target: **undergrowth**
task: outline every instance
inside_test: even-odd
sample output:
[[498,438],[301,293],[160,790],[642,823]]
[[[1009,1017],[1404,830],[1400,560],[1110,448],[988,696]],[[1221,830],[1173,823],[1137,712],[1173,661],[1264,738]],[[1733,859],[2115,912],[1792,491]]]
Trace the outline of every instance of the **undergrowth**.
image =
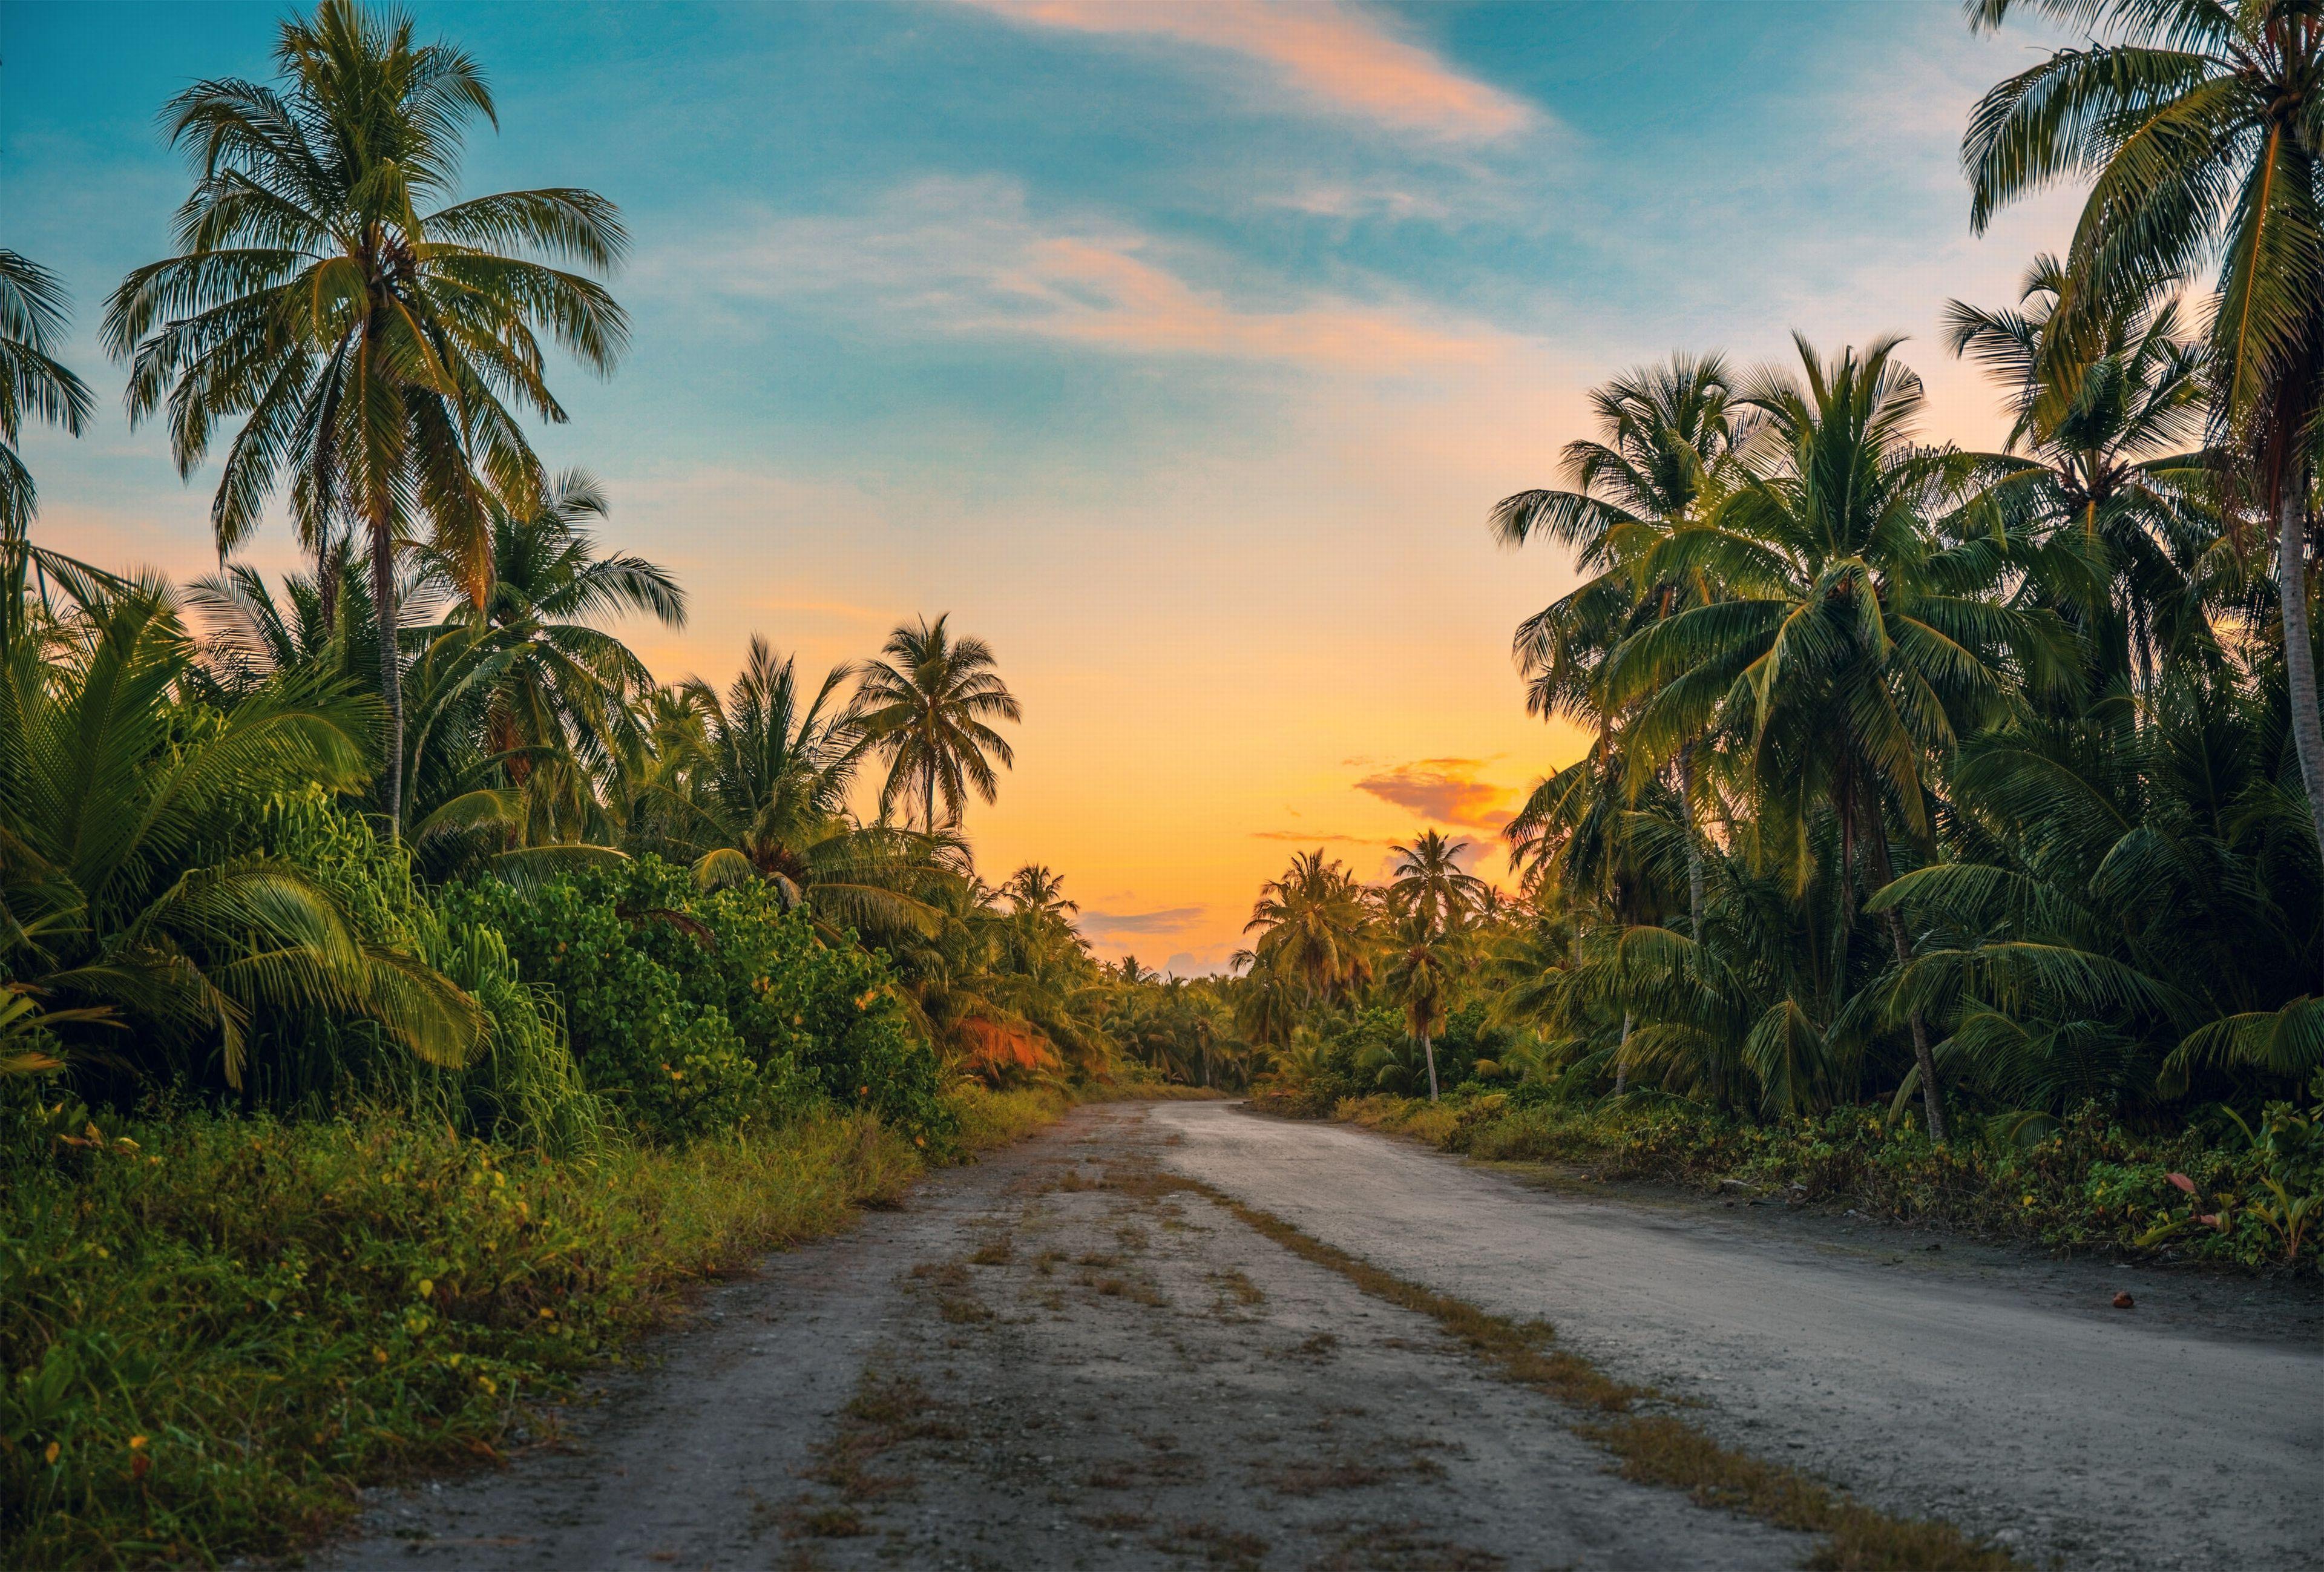
[[[1798,1200],[1848,1205],[1876,1217],[2030,1242],[2061,1251],[2095,1251],[2246,1268],[2315,1272],[2324,1240],[2324,1111],[2273,1104],[2255,1127],[2227,1119],[2221,1128],[2163,1136],[2138,1133],[2092,1112],[2023,1138],[1970,1133],[1938,1146],[1909,1119],[1891,1124],[1868,1108],[1838,1109],[1818,1117],[1750,1124],[1671,1102],[1591,1105],[1497,1093],[1427,1100],[1378,1096],[1338,1102],[1330,1115],[1480,1159],[1578,1164],[1600,1179],[1666,1181],[1707,1189],[1735,1186]],[[1259,1105],[1296,1115],[1319,1113],[1286,1098]]]
[[[555,1161],[384,1114],[312,1124],[198,1114],[98,1133],[68,1131],[50,1161],[11,1167],[0,1207],[0,1566],[198,1564],[295,1549],[351,1514],[358,1486],[467,1457],[495,1459],[535,1437],[541,1401],[681,1305],[690,1290],[775,1247],[840,1229],[861,1206],[892,1202],[926,1169],[927,1151],[866,1114],[821,1114],[768,1130],[664,1147],[612,1145],[585,1159]],[[1013,1141],[1063,1112],[1070,1094],[967,1088],[948,1096],[961,1131],[946,1156]]]

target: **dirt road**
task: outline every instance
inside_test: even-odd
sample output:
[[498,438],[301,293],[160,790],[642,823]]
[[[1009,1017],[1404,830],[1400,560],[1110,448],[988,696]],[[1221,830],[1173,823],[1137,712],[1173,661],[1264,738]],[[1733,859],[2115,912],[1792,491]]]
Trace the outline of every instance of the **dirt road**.
[[715,1290],[700,1315],[568,1418],[564,1438],[500,1472],[379,1501],[361,1538],[322,1559],[334,1567],[1797,1567],[1811,1542],[1615,1476],[1545,1399],[1492,1378],[1425,1316],[1386,1304],[1265,1238],[1196,1193],[1096,1187],[1102,1173],[1161,1163],[1413,1279],[1507,1315],[1544,1316],[1614,1373],[1702,1401],[1696,1419],[1734,1443],[1826,1475],[1894,1510],[1942,1515],[2074,1567],[2319,1566],[2313,1470],[2323,1447],[2324,1360],[2314,1323],[2271,1337],[2248,1308],[2190,1304],[2203,1285],[2140,1282],[2138,1312],[2107,1309],[2089,1271],[1962,1248],[1902,1255],[1914,1236],[1772,1222],[1748,1211],[1575,1198],[1346,1128],[1267,1122],[1217,1104],[1086,1108],[1036,1141],[931,1182],[906,1207]]

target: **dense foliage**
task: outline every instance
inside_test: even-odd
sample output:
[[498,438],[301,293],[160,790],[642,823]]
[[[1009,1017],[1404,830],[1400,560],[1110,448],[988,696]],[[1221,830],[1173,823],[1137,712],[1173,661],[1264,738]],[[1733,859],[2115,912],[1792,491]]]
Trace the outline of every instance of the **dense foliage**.
[[[936,617],[898,628],[875,663],[838,666],[811,692],[761,640],[730,688],[658,680],[611,625],[624,615],[683,625],[685,591],[657,564],[600,546],[610,508],[586,474],[545,475],[514,411],[560,421],[541,339],[609,369],[627,319],[599,282],[625,244],[613,204],[574,187],[457,198],[461,137],[494,106],[475,60],[346,0],[281,24],[275,80],[198,83],[165,117],[195,171],[171,256],[134,272],[110,301],[104,338],[129,369],[132,418],[161,412],[183,469],[226,440],[212,519],[222,559],[250,539],[282,484],[310,567],[277,583],[234,560],[186,587],[113,574],[35,541],[37,493],[14,446],[26,419],[81,430],[88,390],[54,358],[69,305],[52,276],[0,250],[0,1559],[198,1563],[294,1548],[347,1511],[352,1481],[463,1449],[486,1454],[528,1421],[520,1396],[553,1387],[669,1306],[684,1284],[891,1194],[923,1165],[1013,1134],[1129,1062],[1119,1031],[1168,1013],[1155,980],[1093,959],[1052,870],[1028,866],[996,888],[977,875],[961,816],[996,794],[1019,708],[988,646]],[[1228,1063],[1164,1057],[1132,1049],[1192,1080]]]
[[[1890,339],[1745,374],[1716,356],[1678,356],[1595,391],[1596,432],[1565,448],[1561,482],[1505,498],[1489,522],[1505,543],[1548,542],[1573,553],[1582,582],[1517,630],[1532,711],[1585,729],[1582,756],[1540,781],[1506,831],[1517,895],[1447,886],[1441,848],[1416,841],[1385,885],[1370,888],[1318,849],[1262,891],[1235,1005],[1250,1034],[1271,1048],[1277,1103],[1319,1112],[1371,1093],[1429,1093],[1450,1069],[1468,1107],[1499,1088],[1566,1124],[1601,1117],[1600,1145],[1670,1142],[1714,1167],[1760,1143],[1804,1173],[1829,1150],[1875,1189],[1909,1150],[2002,1196],[2018,1182],[2062,1242],[2135,1244],[2148,1217],[2210,1235],[2179,1247],[2240,1261],[2312,1264],[2324,1188],[2310,1151],[2311,1079],[2324,1066],[2324,774],[2309,559],[2323,404],[2324,34],[2310,5],[2034,1],[2029,7],[2118,36],[2058,52],[1997,88],[1978,108],[1962,147],[1980,227],[1999,205],[2061,177],[2094,182],[2070,253],[2036,261],[2013,305],[1950,304],[1948,347],[1990,371],[2015,417],[2003,451],[1968,452],[1923,434],[1923,387]],[[1451,1051],[1444,1022],[1467,1013],[1501,1035],[1480,1056]],[[1977,24],[1996,27],[2023,4],[1978,0]]]

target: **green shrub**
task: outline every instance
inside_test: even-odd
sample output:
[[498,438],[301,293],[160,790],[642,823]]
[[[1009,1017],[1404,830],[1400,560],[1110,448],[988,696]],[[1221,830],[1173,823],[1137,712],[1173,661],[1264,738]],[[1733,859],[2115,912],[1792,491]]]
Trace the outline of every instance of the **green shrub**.
[[524,976],[555,992],[583,1077],[643,1133],[663,1139],[788,1118],[819,1096],[877,1114],[889,1127],[941,1144],[953,1134],[954,1118],[940,1098],[940,1068],[934,1052],[910,1034],[884,961],[853,947],[824,945],[803,912],[781,911],[773,887],[757,883],[706,893],[683,870],[650,857],[569,872],[533,887],[487,882],[447,889],[440,902],[448,920],[495,929]]
[[565,1155],[591,1151],[604,1135],[608,1113],[586,1087],[573,1059],[553,1000],[525,984],[502,938],[488,927],[451,918],[432,905],[414,879],[407,849],[380,840],[364,818],[332,804],[318,791],[255,808],[256,837],[272,854],[299,865],[340,900],[363,941],[419,957],[476,998],[487,1021],[484,1050],[464,1068],[449,1070],[426,1065],[391,1042],[374,1022],[337,1012],[305,1011],[276,1018],[260,1032],[250,1080],[257,1106],[320,1115],[363,1103],[389,1101],[447,1120],[461,1131]]

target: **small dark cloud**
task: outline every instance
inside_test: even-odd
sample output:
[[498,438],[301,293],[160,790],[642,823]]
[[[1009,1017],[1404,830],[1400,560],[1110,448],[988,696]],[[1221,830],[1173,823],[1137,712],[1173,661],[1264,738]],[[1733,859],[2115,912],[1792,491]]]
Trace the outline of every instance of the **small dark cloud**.
[[1086,934],[1093,938],[1113,935],[1146,935],[1175,933],[1202,922],[1208,909],[1199,905],[1164,909],[1142,912],[1114,913],[1089,911],[1078,914],[1077,926]]

